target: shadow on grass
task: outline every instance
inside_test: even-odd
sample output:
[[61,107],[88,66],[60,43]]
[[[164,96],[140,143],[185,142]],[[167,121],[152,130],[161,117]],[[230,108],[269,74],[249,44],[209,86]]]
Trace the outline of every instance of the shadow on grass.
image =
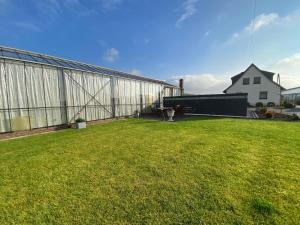
[[275,207],[272,203],[260,198],[255,198],[252,203],[252,207],[254,208],[257,213],[264,215],[271,215],[275,213],[277,213],[277,211]]
[[[179,120],[179,122],[186,121],[197,121],[212,120],[220,120],[225,119],[225,117],[221,117],[205,116],[185,116],[185,117]],[[175,119],[176,121],[176,118]]]
[[145,116],[142,116],[135,121],[130,123],[137,124],[148,124],[161,122],[166,123],[182,123],[186,122],[203,121],[211,120],[213,121],[225,119],[225,117],[221,117],[205,116],[192,116],[182,115],[178,115],[174,117],[174,122],[168,122],[168,118],[162,119],[164,118],[157,115],[149,115]]
[[[202,116],[192,116],[180,115],[176,115],[178,116],[174,116],[174,123],[182,122],[195,121],[213,120],[218,120],[225,119],[222,117]],[[168,118],[164,118],[156,115],[150,115],[145,116],[141,116],[139,119],[139,122],[136,123],[145,123],[162,122],[168,122]],[[144,122],[141,122],[142,121]]]

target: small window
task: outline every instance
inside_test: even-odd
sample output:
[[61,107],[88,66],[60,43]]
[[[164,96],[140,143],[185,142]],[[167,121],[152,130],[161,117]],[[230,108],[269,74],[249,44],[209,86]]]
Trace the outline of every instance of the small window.
[[260,92],[259,97],[259,99],[267,99],[268,95],[268,92],[264,91],[262,92]]
[[261,84],[261,77],[254,77],[254,82],[252,83],[257,84]]
[[248,78],[243,78],[243,85],[249,85],[250,81],[250,79]]

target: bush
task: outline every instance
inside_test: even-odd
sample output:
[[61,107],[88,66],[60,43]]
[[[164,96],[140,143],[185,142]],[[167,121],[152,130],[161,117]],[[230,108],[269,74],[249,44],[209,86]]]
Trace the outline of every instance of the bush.
[[265,117],[268,119],[269,119],[273,117],[273,113],[269,111],[265,113]]
[[263,103],[261,102],[257,102],[256,105],[256,107],[263,107]]
[[291,103],[285,101],[283,104],[284,108],[294,108],[295,106]]
[[78,118],[74,121],[77,123],[81,123],[86,121],[86,120],[82,118]]
[[300,105],[300,99],[296,100],[295,104],[298,105]]
[[265,114],[267,112],[267,108],[263,107],[265,108],[261,108],[260,112],[261,114]]
[[267,107],[275,107],[275,103],[273,102],[268,102],[267,105]]

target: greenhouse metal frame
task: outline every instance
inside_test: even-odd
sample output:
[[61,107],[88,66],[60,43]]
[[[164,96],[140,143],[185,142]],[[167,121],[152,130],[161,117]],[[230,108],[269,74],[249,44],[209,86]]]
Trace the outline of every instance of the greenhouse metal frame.
[[74,123],[76,119],[80,117],[89,121],[93,121],[119,117],[131,116],[137,112],[149,112],[154,109],[161,106],[163,97],[168,96],[177,96],[180,92],[176,86],[168,84],[162,81],[96,66],[78,62],[21,50],[4,47],[0,47],[0,133],[56,126]]

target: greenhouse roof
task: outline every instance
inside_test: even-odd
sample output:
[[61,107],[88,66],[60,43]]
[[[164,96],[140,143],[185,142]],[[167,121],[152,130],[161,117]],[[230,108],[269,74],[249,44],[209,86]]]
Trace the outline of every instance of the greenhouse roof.
[[30,62],[40,64],[53,66],[68,69],[83,71],[85,72],[98,73],[106,75],[126,78],[138,80],[151,82],[160,83],[167,86],[176,87],[175,85],[169,84],[163,81],[149,78],[128,73],[111,69],[105,68],[102,67],[79,62],[46,55],[27,51],[12,48],[4,47],[0,47],[0,58],[17,60],[20,61]]

